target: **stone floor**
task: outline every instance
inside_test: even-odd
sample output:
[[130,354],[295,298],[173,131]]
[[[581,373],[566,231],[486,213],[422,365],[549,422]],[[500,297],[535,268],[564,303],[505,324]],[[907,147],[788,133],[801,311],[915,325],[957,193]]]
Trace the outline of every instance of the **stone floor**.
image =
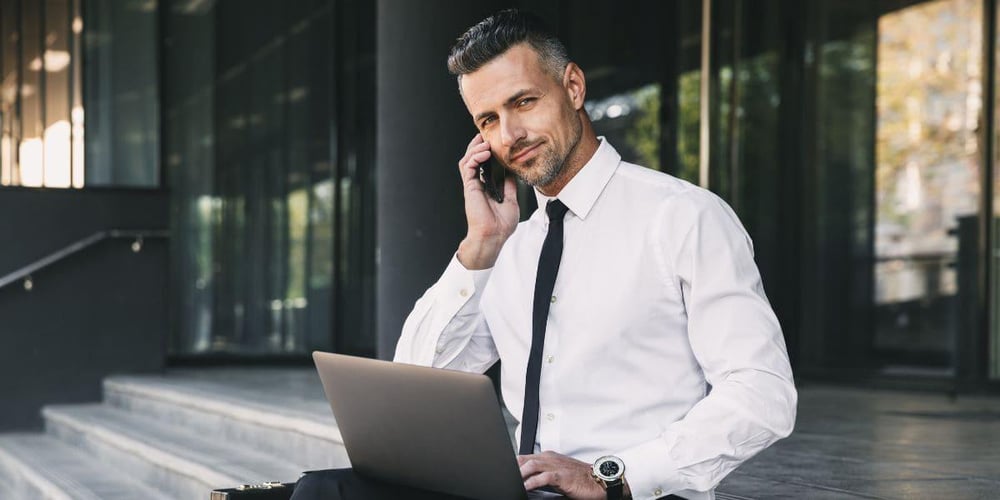
[[[218,441],[226,443],[226,455],[238,455],[239,442],[264,456],[265,464],[252,470],[247,477],[294,480],[299,471],[347,464],[336,427],[314,369],[228,369],[173,370],[162,376],[119,376],[105,381],[105,404],[48,408],[46,435],[0,435],[0,498],[153,498],[139,492],[133,481],[161,493],[168,486],[180,484],[191,467],[214,463],[225,478],[189,485],[193,492],[242,483],[231,460],[216,459],[200,448]],[[1000,396],[951,398],[943,394],[860,389],[807,384],[799,388],[798,418],[795,432],[731,473],[716,490],[719,500],[750,499],[1000,499]],[[148,421],[150,428],[162,431],[144,434],[143,446],[160,452],[139,457],[120,453],[121,442],[137,446],[125,427],[138,429]],[[94,432],[78,436],[55,424],[78,421],[95,412],[117,417],[90,422]],[[83,473],[97,467],[111,467],[128,477],[119,484],[90,484],[94,478],[109,482],[112,472]],[[50,495],[38,495],[59,485],[82,485],[99,495],[78,495],[78,486]],[[198,446],[181,450],[182,437],[198,433]],[[77,455],[88,468],[56,467]],[[163,493],[166,498],[194,498],[178,491]],[[266,454],[275,450],[292,453],[290,457]],[[287,474],[266,467],[284,465]],[[36,441],[37,449],[21,450]],[[104,494],[114,488],[121,496]],[[116,425],[117,420],[130,422],[129,426]],[[47,481],[27,480],[45,476]]]
[[794,433],[745,464],[723,481],[718,490],[721,498],[801,499],[866,498],[913,499],[1000,499],[1000,397],[960,397],[953,400],[941,394],[851,389],[808,385],[801,388],[797,424]]
[[[925,499],[1000,499],[1000,397],[960,397],[953,399],[942,393],[908,392],[849,388],[808,384],[800,388],[797,425],[794,433],[748,462],[724,480],[718,489],[719,499],[822,499],[845,498]],[[313,371],[291,370],[280,374],[248,370],[223,370],[201,374],[207,387],[223,386],[249,399],[252,393],[282,394],[282,406],[306,412],[328,411]]]

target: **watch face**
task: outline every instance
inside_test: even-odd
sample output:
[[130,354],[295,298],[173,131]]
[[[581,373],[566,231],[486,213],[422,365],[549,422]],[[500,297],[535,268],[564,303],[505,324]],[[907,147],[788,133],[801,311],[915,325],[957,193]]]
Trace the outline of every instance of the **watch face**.
[[602,475],[612,477],[618,473],[620,469],[617,463],[613,461],[606,461],[601,463],[599,469]]
[[618,480],[623,476],[625,467],[621,459],[614,456],[606,456],[598,459],[595,463],[593,469],[594,475],[606,482],[610,482]]

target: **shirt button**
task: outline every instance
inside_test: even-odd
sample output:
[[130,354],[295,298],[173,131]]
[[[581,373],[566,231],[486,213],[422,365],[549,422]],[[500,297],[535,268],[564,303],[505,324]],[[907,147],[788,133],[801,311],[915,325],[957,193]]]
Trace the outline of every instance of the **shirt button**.
[[468,290],[463,288],[463,289],[460,290],[459,295],[463,297],[467,297],[468,295]]
[[551,296],[550,301],[551,303],[555,303],[557,300],[556,296],[552,295],[554,296]]
[[442,354],[443,352],[443,348],[438,347],[436,350],[437,355],[438,354]]
[[547,413],[546,417],[548,421],[552,421],[555,419],[555,415],[551,413]]
[[654,495],[658,497],[662,495],[662,490],[659,488],[658,488],[654,490]]
[[547,361],[550,364],[554,362],[554,356],[550,356],[552,355],[546,357]]

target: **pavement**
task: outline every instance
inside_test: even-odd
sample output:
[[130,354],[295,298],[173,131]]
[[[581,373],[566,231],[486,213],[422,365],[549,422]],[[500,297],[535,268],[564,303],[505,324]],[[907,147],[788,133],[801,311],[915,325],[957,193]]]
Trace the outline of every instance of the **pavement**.
[[1000,499],[1000,397],[960,396],[953,398],[943,394],[806,385],[800,388],[797,424],[792,435],[754,457],[724,479],[717,490],[721,499],[844,499],[859,498],[884,499]]

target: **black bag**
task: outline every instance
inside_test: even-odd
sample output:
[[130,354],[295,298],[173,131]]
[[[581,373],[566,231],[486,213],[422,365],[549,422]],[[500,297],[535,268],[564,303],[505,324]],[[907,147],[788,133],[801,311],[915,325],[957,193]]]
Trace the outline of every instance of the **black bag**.
[[294,490],[295,483],[266,482],[257,484],[245,484],[234,488],[220,489],[212,490],[210,500],[289,500]]

